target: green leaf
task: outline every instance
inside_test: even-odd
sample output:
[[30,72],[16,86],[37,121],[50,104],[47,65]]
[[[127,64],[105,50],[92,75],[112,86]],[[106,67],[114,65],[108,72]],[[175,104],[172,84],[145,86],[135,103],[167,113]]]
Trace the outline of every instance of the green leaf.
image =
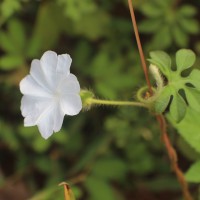
[[163,88],[163,90],[157,99],[156,98],[155,105],[155,112],[160,114],[164,112],[169,104],[171,96],[171,88],[169,86],[165,86],[167,87]]
[[115,180],[120,179],[125,176],[125,173],[127,169],[126,164],[118,158],[116,157],[111,157],[107,158],[103,158],[99,160],[96,161],[94,166],[93,167],[92,173],[96,176],[100,178],[107,179]]
[[1,130],[0,139],[2,142],[3,140],[5,144],[9,144],[10,151],[11,149],[13,152],[17,152],[20,147],[20,144],[19,137],[17,137],[17,134],[13,134],[14,130],[11,124],[7,123],[4,122],[0,120],[0,124]]
[[195,63],[196,57],[193,51],[192,51],[188,49],[183,49],[179,50],[176,54],[176,61],[177,69],[178,71],[182,71],[188,68],[189,68]]
[[[200,110],[200,105],[198,101],[200,94],[200,71],[196,69],[192,71],[188,77],[182,77],[181,73],[186,69],[190,68],[195,62],[196,56],[192,50],[186,49],[180,49],[176,54],[176,61],[177,69],[176,71],[172,70],[171,65],[171,59],[162,52],[156,51],[150,53],[151,59],[148,60],[157,66],[165,76],[167,80],[167,86],[163,87],[161,92],[155,101],[154,108],[156,113],[161,113],[165,111],[168,105],[169,105],[169,109],[170,113],[172,117],[176,122],[180,122],[184,117],[186,113],[187,105],[189,102],[189,106],[196,110]],[[171,103],[169,104],[170,98],[172,95],[173,97]],[[164,68],[165,65],[168,68]],[[164,59],[162,59],[162,54],[163,56]],[[183,90],[180,94],[179,92]]]
[[23,55],[25,51],[26,37],[24,28],[22,24],[19,20],[15,19],[11,20],[10,20],[8,24],[8,28],[7,32],[1,32],[0,35],[0,45],[5,52],[17,55]]
[[189,182],[196,183],[200,183],[200,160],[196,162],[192,164],[192,165],[186,173],[185,176],[187,181]]
[[200,121],[199,112],[189,107],[188,108],[186,114],[183,120],[179,123],[174,122],[174,121],[171,117],[171,115],[169,119],[174,126],[176,129],[177,127],[178,132],[185,140],[188,144],[198,152],[200,153]]
[[[139,176],[144,175],[142,176],[150,174],[155,170],[156,166],[155,161],[152,155],[146,145],[142,143],[136,144],[135,144],[133,148],[131,142],[128,142],[125,148],[128,160],[128,169]],[[142,154],[145,158],[141,157]],[[140,141],[139,139],[138,142]]]
[[192,148],[184,138],[180,136],[180,138],[179,136],[176,140],[176,146],[178,150],[179,148],[180,153],[186,158],[190,161],[194,161],[193,162],[197,160],[197,158],[198,160],[200,155],[197,151],[196,152],[194,148]]
[[156,18],[162,15],[162,10],[160,9],[158,9],[158,7],[151,3],[147,3],[143,5],[142,4],[140,11],[141,9],[141,12],[145,15],[150,18]]
[[12,54],[16,53],[16,49],[9,37],[8,34],[7,34],[4,32],[0,32],[0,46],[5,52],[10,53],[14,53]]
[[172,0],[164,0],[166,1],[155,0],[155,5],[159,6],[158,10],[159,9],[160,9],[164,10],[170,6],[172,2]]
[[200,97],[200,90],[196,89],[197,88],[185,87],[184,90],[187,97],[187,99],[188,103],[191,108],[200,112],[200,101],[199,103]]
[[[107,98],[113,99],[117,98],[117,93],[122,94],[125,88],[129,89],[131,84],[133,81],[132,77],[130,73],[124,69],[124,59],[120,56],[120,52],[118,51],[112,54],[105,48],[101,48],[98,54],[95,55],[91,61],[90,66],[91,70],[89,75],[95,79],[95,84],[94,86],[98,95],[104,96]],[[137,71],[133,72],[137,74]]]
[[146,182],[144,182],[145,186],[147,186],[147,188],[148,188],[152,191],[158,192],[166,190],[166,188],[171,191],[175,191],[180,190],[180,187],[178,183],[176,178],[174,177],[168,176],[164,175],[166,176],[160,176],[156,177],[153,179],[149,180]]
[[0,57],[0,68],[3,70],[12,70],[17,68],[22,67],[22,66],[24,62],[23,58],[19,56],[15,55],[8,55]]
[[157,31],[158,30],[159,32],[159,29],[162,25],[162,21],[159,19],[146,19],[148,20],[144,20],[139,24],[138,28],[140,32],[145,33],[153,33]]
[[105,181],[99,178],[96,178],[92,176],[91,176],[87,178],[85,182],[85,187],[87,188],[89,195],[89,200],[118,200],[119,198],[115,194],[113,188]]
[[179,26],[177,26],[177,25],[173,27],[172,30],[172,34],[177,45],[177,46],[182,47],[183,47],[187,46],[188,42],[188,35],[183,31],[182,30]]
[[186,104],[182,97],[177,93],[176,92],[173,96],[173,97],[170,107],[170,113],[174,119],[177,123],[181,121],[184,117],[186,113]]
[[20,135],[20,137],[22,137],[28,141],[29,141],[33,142],[32,141],[36,136],[36,135],[38,132],[38,130],[36,126],[27,128],[21,125],[20,127],[19,125],[18,131]]
[[196,69],[194,69],[190,74],[188,78],[189,78],[189,82],[198,89],[200,90],[200,70]]
[[51,173],[51,167],[49,166],[52,166],[52,160],[47,157],[45,155],[43,156],[37,156],[36,159],[35,157],[33,162],[35,166],[35,167],[42,172],[47,174],[50,173]]
[[103,136],[96,138],[95,141],[94,141],[89,145],[87,147],[85,151],[84,153],[83,151],[83,155],[79,160],[79,161],[73,168],[71,173],[76,173],[76,172],[81,170],[82,169],[89,163],[93,161],[99,150],[100,148],[101,150],[102,146],[105,146],[105,137]]
[[34,200],[44,200],[42,199],[48,200],[46,199],[50,200],[59,199],[63,199],[63,189],[64,188],[60,187],[54,185],[52,186],[54,187],[50,186],[43,190],[41,190],[34,195],[34,196],[29,199]]
[[36,23],[34,29],[30,42],[28,52],[28,56],[32,58],[39,55],[37,54],[45,50],[50,49],[55,45],[58,40],[62,30],[66,27],[62,24],[66,24],[66,19],[64,18],[60,9],[54,1],[48,1],[45,3],[40,5],[37,16]]
[[35,151],[41,153],[45,152],[49,147],[50,145],[50,140],[45,141],[47,140],[45,140],[41,137],[36,137],[32,142],[32,146]]
[[18,51],[19,51],[23,53],[25,49],[26,39],[26,37],[24,27],[22,23],[18,20],[15,19],[9,22],[8,30],[9,34],[9,38],[12,42],[16,49],[17,46]]
[[62,0],[58,0],[58,1],[64,9],[64,14],[74,21],[80,23],[80,21],[84,15],[89,13],[93,13],[97,10],[97,6],[94,1],[90,0],[81,1],[77,0],[70,1]]
[[156,65],[161,71],[164,75],[168,76],[169,74],[169,72],[171,68],[171,59],[168,54],[163,51],[154,51],[150,52],[150,55],[151,59],[148,59],[151,63]]
[[178,21],[180,25],[185,32],[193,34],[197,34],[199,31],[199,24],[197,20],[193,19],[187,19],[183,18],[185,19],[180,19],[180,21]]
[[[78,20],[78,26],[75,22],[73,25],[73,28],[76,34],[80,35],[85,36],[91,40],[95,40],[103,36],[108,35],[107,26],[111,25],[110,24],[110,19],[107,13],[101,10],[98,10],[95,12],[95,17],[93,17],[94,15],[94,13],[91,13],[87,15],[83,15],[81,19],[81,24]],[[68,28],[66,26],[66,31],[69,32]]]
[[21,2],[17,0],[4,0],[2,4],[1,2],[0,9],[0,13],[2,13],[3,17],[6,18],[10,17],[14,12],[19,10],[21,7]]
[[154,48],[161,49],[165,49],[167,48],[172,44],[171,29],[168,25],[163,25],[158,32],[156,32],[154,36],[152,41],[152,45]]
[[193,6],[189,5],[184,4],[186,5],[180,6],[182,7],[178,10],[179,14],[180,14],[187,17],[192,17],[197,13],[197,9]]

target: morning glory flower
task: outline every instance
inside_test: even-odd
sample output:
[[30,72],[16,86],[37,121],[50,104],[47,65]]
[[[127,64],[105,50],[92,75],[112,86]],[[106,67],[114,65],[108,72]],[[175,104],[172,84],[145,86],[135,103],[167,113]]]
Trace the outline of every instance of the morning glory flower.
[[76,76],[70,73],[70,66],[72,61],[71,57],[67,54],[58,55],[52,51],[48,51],[43,54],[40,60],[34,59],[31,64],[30,74],[25,77],[20,83],[20,90],[23,95],[21,102],[21,111],[24,118],[24,126],[33,126],[37,125],[42,136],[42,137],[46,139],[51,136],[54,132],[58,132],[61,128],[63,121],[65,115],[73,116],[78,114],[82,108],[82,104],[80,96],[80,86]]

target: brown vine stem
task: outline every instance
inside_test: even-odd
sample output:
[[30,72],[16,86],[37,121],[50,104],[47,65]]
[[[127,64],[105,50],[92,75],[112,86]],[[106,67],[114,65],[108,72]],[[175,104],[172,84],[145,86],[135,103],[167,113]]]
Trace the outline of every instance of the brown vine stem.
[[188,185],[186,181],[185,180],[183,173],[180,169],[178,165],[178,161],[176,152],[172,145],[167,133],[166,121],[163,115],[158,115],[157,118],[158,123],[159,121],[161,131],[162,133],[162,138],[164,143],[167,150],[167,152],[171,162],[172,168],[176,174],[178,180],[181,186],[183,194],[185,200],[191,200],[193,199],[189,191]]
[[139,34],[136,20],[133,7],[132,0],[128,0],[128,3],[131,16],[133,26],[135,34],[137,44],[140,56],[140,61],[141,59],[142,66],[144,73],[147,85],[148,85],[148,88],[151,95],[153,94],[153,93],[149,77],[148,72],[148,71],[143,50],[141,43]]
[[[193,199],[189,191],[188,185],[181,170],[178,165],[178,161],[176,152],[172,145],[167,133],[167,130],[166,121],[163,115],[160,115],[156,116],[158,122],[160,126],[160,129],[162,134],[162,138],[166,148],[172,167],[174,171],[181,186],[183,195],[185,200],[193,200]],[[128,0],[129,10],[130,8],[131,17],[135,34],[138,48],[140,54],[140,58],[142,63],[142,65],[146,80],[149,90],[150,94],[152,94],[152,90],[151,85],[149,78],[148,72],[145,60],[145,57],[143,52],[141,43],[137,26],[136,20],[132,3],[132,0]]]

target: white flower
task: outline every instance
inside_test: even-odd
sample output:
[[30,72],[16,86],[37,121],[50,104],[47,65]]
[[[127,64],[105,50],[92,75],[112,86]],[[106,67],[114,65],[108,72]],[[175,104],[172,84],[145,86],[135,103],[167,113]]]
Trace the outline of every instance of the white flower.
[[79,94],[80,90],[80,86],[76,76],[70,73],[70,66],[72,61],[71,57],[67,54],[58,55],[52,51],[48,51],[43,54],[40,60],[34,59],[31,64],[30,75],[27,75],[20,83],[20,90],[24,95],[21,101],[21,111],[23,116],[25,117],[24,122],[24,126],[32,126],[37,125],[42,136],[42,137],[46,139],[51,136],[54,132],[58,132],[61,128],[65,114],[70,115],[75,115],[79,113],[82,108],[82,104],[81,99]]

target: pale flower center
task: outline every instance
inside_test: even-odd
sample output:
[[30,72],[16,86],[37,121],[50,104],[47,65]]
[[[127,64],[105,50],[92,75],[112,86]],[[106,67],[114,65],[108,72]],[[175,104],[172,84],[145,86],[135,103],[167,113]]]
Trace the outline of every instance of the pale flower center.
[[61,97],[61,92],[59,91],[55,91],[53,95],[53,97],[55,101],[59,101],[59,100]]

